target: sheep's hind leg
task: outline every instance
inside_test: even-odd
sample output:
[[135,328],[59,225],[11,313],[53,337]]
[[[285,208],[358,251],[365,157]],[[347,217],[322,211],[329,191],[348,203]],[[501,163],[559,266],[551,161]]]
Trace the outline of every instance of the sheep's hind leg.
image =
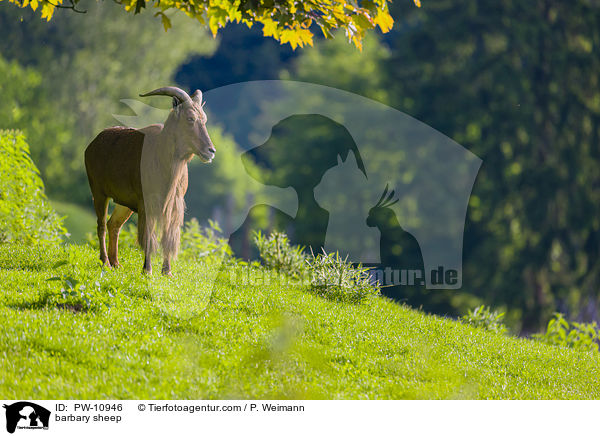
[[140,206],[138,210],[138,241],[144,252],[145,256],[143,270],[143,274],[152,275],[152,270],[151,257],[156,248],[155,247],[154,222],[147,219],[144,207]]
[[111,217],[107,224],[108,228],[108,237],[109,241],[108,254],[108,258],[111,266],[116,268],[120,266],[118,259],[118,240],[120,231],[123,225],[129,218],[133,214],[132,210],[122,205],[116,204],[115,208]]
[[108,258],[106,250],[106,244],[105,240],[106,234],[106,221],[108,206],[109,198],[104,196],[98,195],[94,195],[93,202],[94,200],[94,206],[97,217],[97,232],[99,244],[100,254],[100,259],[104,265],[108,262]]

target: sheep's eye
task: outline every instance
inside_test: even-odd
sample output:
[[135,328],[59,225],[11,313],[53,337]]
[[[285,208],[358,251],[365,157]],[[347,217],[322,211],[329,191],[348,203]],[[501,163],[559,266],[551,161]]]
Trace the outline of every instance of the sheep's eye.
[[189,117],[186,119],[190,122],[196,121],[195,120],[195,118],[191,117]]

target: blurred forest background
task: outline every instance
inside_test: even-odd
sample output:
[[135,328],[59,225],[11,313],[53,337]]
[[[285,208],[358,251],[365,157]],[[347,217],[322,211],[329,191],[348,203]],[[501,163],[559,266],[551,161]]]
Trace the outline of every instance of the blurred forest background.
[[[129,111],[118,101],[167,84],[175,84],[193,92],[249,80],[286,79],[305,81],[343,89],[382,102],[408,114],[448,136],[484,160],[470,198],[464,238],[463,286],[461,291],[429,291],[416,301],[406,301],[427,311],[455,316],[482,302],[507,313],[506,322],[521,333],[537,332],[557,310],[573,320],[599,321],[600,246],[600,2],[589,0],[562,2],[547,0],[426,0],[420,9],[408,2],[395,1],[389,5],[396,25],[388,34],[370,34],[361,53],[341,35],[333,39],[318,39],[313,46],[295,50],[262,35],[261,29],[230,25],[215,38],[186,17],[173,17],[173,28],[165,34],[160,21],[147,11],[136,17],[125,14],[113,2],[85,3],[86,15],[60,9],[48,24],[30,11],[4,3],[0,8],[0,128],[21,128],[30,144],[32,157],[42,174],[48,195],[59,212],[67,217],[66,225],[75,241],[96,227],[82,158],[85,147],[101,129],[117,123],[111,115]],[[210,166],[192,165],[191,174],[208,181],[202,195],[187,195],[191,215],[203,220],[223,217],[245,203],[252,194],[227,157],[235,157],[234,144],[241,141],[212,125],[210,132],[222,155]]]

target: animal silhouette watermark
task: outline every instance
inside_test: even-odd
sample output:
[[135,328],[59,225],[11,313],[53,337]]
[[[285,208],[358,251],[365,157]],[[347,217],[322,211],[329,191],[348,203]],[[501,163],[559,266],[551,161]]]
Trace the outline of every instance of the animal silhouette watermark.
[[8,433],[14,433],[16,429],[48,429],[51,412],[45,408],[35,403],[25,401],[21,401],[8,405],[4,404],[6,419],[6,429]]

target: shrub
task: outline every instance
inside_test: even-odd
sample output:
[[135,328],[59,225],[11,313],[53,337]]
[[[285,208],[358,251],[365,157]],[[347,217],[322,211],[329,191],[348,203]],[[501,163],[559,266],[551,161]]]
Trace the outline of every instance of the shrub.
[[320,296],[335,301],[355,303],[361,303],[371,296],[380,295],[380,289],[379,284],[371,279],[368,268],[363,268],[362,265],[355,266],[345,258],[341,258],[337,252],[329,254],[324,252],[315,256],[313,252],[309,257],[304,251],[304,247],[291,245],[285,233],[273,232],[268,236],[263,235],[260,231],[254,233],[254,243],[258,247],[261,260],[266,267],[294,278],[302,279],[310,278],[309,290]]
[[507,330],[506,326],[502,323],[505,313],[499,313],[486,306],[482,305],[472,310],[469,310],[467,315],[461,317],[461,321],[472,326],[485,329],[486,330],[498,333],[505,334]]
[[600,331],[596,322],[588,323],[568,322],[561,313],[555,313],[554,317],[549,321],[545,334],[534,334],[532,337],[545,343],[553,345],[569,347],[582,350],[589,350],[598,351],[599,347],[598,342],[600,338]]
[[199,258],[211,255],[218,255],[221,257],[230,256],[232,253],[227,240],[221,236],[222,231],[217,222],[210,220],[208,221],[209,225],[204,227],[200,225],[197,219],[194,218],[189,221],[187,221],[182,232],[181,241],[181,253],[183,257],[192,258]]
[[28,243],[43,241],[59,242],[66,233],[61,220],[49,204],[39,172],[30,157],[29,148],[23,135],[17,131],[0,131],[0,242],[13,241]]
[[376,296],[380,294],[380,287],[378,282],[371,279],[368,268],[363,268],[362,265],[355,266],[345,258],[340,257],[338,253],[327,253],[324,251],[316,256],[312,252],[312,256],[307,263],[311,279],[311,290],[318,295],[331,300],[336,301],[355,303],[360,303],[372,296]]
[[306,274],[307,268],[307,257],[304,251],[304,247],[295,246],[291,245],[286,234],[278,232],[272,232],[269,236],[265,236],[259,231],[254,233],[254,244],[258,247],[261,259],[266,266],[275,270],[289,275],[296,278],[302,277]]

